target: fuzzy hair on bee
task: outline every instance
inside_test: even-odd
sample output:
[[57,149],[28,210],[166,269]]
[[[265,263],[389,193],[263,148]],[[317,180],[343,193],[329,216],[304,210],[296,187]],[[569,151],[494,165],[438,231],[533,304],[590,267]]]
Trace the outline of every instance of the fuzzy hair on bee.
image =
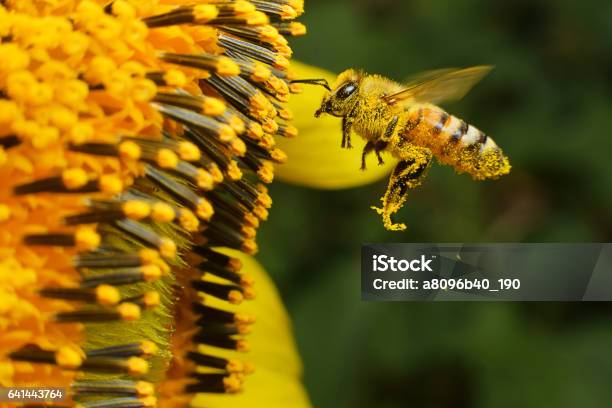
[[382,207],[371,207],[382,216],[385,228],[398,231],[406,228],[405,224],[392,222],[391,217],[404,205],[409,190],[420,185],[425,177],[434,156],[440,164],[451,165],[458,173],[468,173],[476,180],[495,179],[510,172],[511,167],[508,159],[494,141],[483,132],[439,107],[439,103],[460,99],[491,70],[491,66],[476,66],[462,69],[445,69],[430,71],[416,75],[409,82],[402,84],[379,75],[371,75],[359,70],[349,69],[340,74],[333,85],[329,86],[321,80],[303,80],[299,82],[324,86],[328,90],[314,116],[326,114],[342,118],[342,148],[352,148],[351,136],[353,132],[365,140],[361,162],[361,170],[366,170],[366,158],[374,152],[380,164],[384,163],[380,153],[386,151],[399,160],[390,177],[387,189],[382,199]]

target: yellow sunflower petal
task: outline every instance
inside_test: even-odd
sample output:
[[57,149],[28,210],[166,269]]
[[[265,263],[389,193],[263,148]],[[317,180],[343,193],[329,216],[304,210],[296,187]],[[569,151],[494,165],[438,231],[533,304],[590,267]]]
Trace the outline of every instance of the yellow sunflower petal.
[[[257,297],[253,300],[242,304],[239,310],[253,316],[257,319],[252,332],[247,338],[252,350],[244,358],[255,366],[255,372],[247,377],[244,389],[241,393],[232,395],[222,394],[198,394],[190,405],[197,407],[220,408],[259,407],[290,407],[295,408],[310,407],[310,403],[301,382],[302,366],[293,337],[290,321],[279,295],[271,279],[256,260],[238,251],[222,250],[226,254],[240,259],[243,263],[243,270],[251,274],[256,283]],[[219,351],[218,355],[232,356],[232,351]],[[207,305],[216,306],[214,299],[207,299]],[[225,306],[220,302],[218,307]]]
[[[321,87],[303,85],[303,93],[292,96],[289,106],[294,116],[294,125],[299,129],[299,136],[294,139],[278,139],[277,144],[287,155],[289,159],[286,164],[278,165],[275,173],[280,180],[294,184],[323,189],[341,189],[363,185],[376,181],[386,176],[397,162],[387,154],[382,154],[386,164],[378,166],[375,159],[370,158],[366,172],[359,170],[361,161],[362,145],[359,138],[355,138],[356,142],[354,149],[341,149],[341,119],[325,115],[314,119],[314,113],[319,107],[324,91]],[[319,68],[293,61],[291,66],[296,78],[304,79],[311,78],[326,78],[331,84],[336,79],[334,74]]]

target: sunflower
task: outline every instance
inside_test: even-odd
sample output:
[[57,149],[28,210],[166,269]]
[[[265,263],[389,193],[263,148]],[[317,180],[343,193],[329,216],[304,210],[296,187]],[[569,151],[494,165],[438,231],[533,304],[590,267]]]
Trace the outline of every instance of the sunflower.
[[[299,362],[293,350],[286,317],[281,313],[277,296],[269,284],[260,289],[267,296],[250,309],[240,304],[256,297],[258,266],[241,255],[256,253],[256,228],[267,218],[271,200],[265,185],[273,181],[274,165],[287,157],[276,145],[276,139],[296,136],[291,113],[284,105],[294,88],[288,68],[291,51],[285,37],[305,33],[305,26],[293,20],[304,11],[301,0],[210,0],[195,4],[178,0],[57,1],[7,0],[0,7],[0,176],[4,187],[0,191],[0,324],[3,334],[0,340],[0,384],[66,387],[71,397],[65,404],[77,403],[84,407],[214,405],[231,399],[215,399],[215,394],[237,394],[256,367],[243,355],[252,348],[247,338],[257,314],[278,323],[271,335],[285,347],[286,375],[299,376]],[[298,384],[294,392],[307,402]]]

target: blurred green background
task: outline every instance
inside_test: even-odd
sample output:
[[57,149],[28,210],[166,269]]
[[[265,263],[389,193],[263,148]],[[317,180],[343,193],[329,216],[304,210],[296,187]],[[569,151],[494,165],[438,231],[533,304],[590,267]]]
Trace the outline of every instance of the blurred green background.
[[612,2],[589,0],[444,1],[372,0],[306,0],[306,14],[301,20],[308,25],[309,35],[292,42],[297,59],[337,72],[352,66],[400,80],[420,70],[491,63],[497,68],[462,101],[447,108],[492,136],[512,160],[513,172],[499,181],[478,183],[445,167],[433,166],[424,185],[413,193],[396,219],[409,225],[403,234],[384,231],[380,218],[368,208],[385,192],[386,180],[362,188],[340,191],[317,191],[275,183],[272,188],[275,205],[259,237],[262,261],[277,282],[293,318],[298,344],[305,363],[305,381],[315,407],[497,407],[607,407],[612,401],[612,304],[550,303],[368,303],[360,301],[359,248],[363,242],[571,242],[612,241]]

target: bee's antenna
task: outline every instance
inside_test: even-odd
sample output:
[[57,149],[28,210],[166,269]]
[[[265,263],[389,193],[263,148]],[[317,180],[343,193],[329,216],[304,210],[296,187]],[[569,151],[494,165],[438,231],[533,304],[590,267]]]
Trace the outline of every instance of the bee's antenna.
[[326,79],[302,79],[300,80],[292,80],[291,83],[301,83],[315,85],[321,86],[328,90],[328,91],[332,91]]

